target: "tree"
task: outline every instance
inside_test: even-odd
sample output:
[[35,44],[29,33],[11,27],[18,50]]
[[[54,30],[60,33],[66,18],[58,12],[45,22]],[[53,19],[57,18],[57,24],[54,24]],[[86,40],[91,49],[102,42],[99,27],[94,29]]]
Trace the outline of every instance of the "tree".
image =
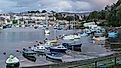
[[46,10],[42,10],[41,14],[42,13],[46,13],[47,11]]
[[68,21],[73,21],[74,19],[74,17],[72,16],[68,16],[64,19]]
[[63,20],[64,18],[62,14],[60,13],[56,13],[55,16],[57,20]]
[[121,3],[116,9],[117,12],[116,15],[119,22],[121,25]]
[[74,17],[76,21],[79,20],[79,16],[75,14],[75,17]]
[[89,18],[90,19],[98,19],[98,11],[94,11],[90,13]]
[[99,12],[98,15],[98,19],[104,20],[105,18],[106,11],[104,10],[103,10]]

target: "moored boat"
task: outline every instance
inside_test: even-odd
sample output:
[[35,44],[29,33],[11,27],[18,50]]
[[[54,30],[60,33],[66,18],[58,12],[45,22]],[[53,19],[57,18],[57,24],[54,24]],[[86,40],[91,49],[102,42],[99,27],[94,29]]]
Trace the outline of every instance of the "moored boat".
[[88,36],[88,33],[82,32],[80,32],[80,35],[81,37]]
[[50,48],[52,46],[56,45],[58,41],[59,40],[48,40],[48,42],[47,40],[43,46],[45,46],[46,49]]
[[50,52],[61,52],[65,53],[67,49],[67,47],[66,49],[63,45],[59,45],[59,46],[50,47]]
[[[31,61],[35,62],[36,61],[36,57],[31,53],[33,55],[29,55],[23,54],[23,57]],[[30,53],[29,52],[29,54],[30,54]]]
[[46,49],[44,45],[38,45],[40,46],[35,46],[31,47],[32,50],[36,52],[43,53],[44,53]]
[[24,48],[22,52],[24,56],[33,56],[37,53],[31,50],[27,49],[26,49]]
[[111,38],[117,38],[118,36],[118,32],[117,32],[111,31],[113,32],[108,32],[108,37]]
[[10,66],[15,67],[19,67],[20,63],[19,59],[16,57],[12,55],[11,55],[7,58],[6,62],[6,66],[10,67],[8,66],[12,67]]
[[62,61],[62,59],[64,55],[60,53],[48,53],[50,54],[46,54],[46,58],[49,58],[54,60],[58,60]]
[[80,36],[75,34],[76,35],[67,35],[62,38],[65,40],[71,40],[80,39]]
[[82,31],[88,34],[91,34],[91,30],[89,29],[85,29]]

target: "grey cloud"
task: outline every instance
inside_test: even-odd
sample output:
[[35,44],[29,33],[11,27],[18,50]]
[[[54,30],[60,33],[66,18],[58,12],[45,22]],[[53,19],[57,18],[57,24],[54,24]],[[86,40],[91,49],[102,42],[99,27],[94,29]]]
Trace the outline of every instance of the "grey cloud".
[[110,4],[114,2],[114,3],[118,0],[0,0],[0,10],[3,11],[9,12],[10,11],[18,12],[21,11],[34,10],[38,10],[36,9],[40,10],[44,9],[48,10],[63,11],[72,11],[76,12],[76,11],[80,12],[78,11],[86,11],[99,10],[104,8],[104,6],[107,6],[105,5]]

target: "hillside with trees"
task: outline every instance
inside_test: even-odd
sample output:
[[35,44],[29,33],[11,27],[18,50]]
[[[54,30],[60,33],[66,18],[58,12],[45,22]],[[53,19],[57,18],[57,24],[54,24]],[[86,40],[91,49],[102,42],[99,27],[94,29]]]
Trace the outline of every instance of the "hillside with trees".
[[105,20],[105,22],[104,22],[100,25],[111,26],[115,26],[113,27],[121,26],[121,0],[118,0],[116,4],[110,5],[112,6],[107,5],[104,10],[99,11],[95,11],[91,12],[89,16],[88,16],[86,20],[89,21],[94,21]]

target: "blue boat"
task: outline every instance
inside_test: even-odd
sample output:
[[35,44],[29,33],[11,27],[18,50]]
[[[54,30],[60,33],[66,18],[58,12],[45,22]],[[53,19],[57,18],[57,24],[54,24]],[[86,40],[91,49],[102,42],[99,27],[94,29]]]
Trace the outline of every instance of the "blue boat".
[[58,60],[62,61],[62,58],[64,55],[60,53],[48,53],[47,55],[46,53],[46,58],[49,58],[54,60]]
[[67,49],[67,47],[66,49],[63,45],[59,45],[59,46],[50,47],[50,52],[61,52],[65,53]]
[[117,38],[118,36],[118,32],[113,32],[115,31],[111,32],[108,32],[108,37],[111,38]]
[[84,37],[82,36],[88,36],[88,33],[82,32],[80,32],[80,36]]

